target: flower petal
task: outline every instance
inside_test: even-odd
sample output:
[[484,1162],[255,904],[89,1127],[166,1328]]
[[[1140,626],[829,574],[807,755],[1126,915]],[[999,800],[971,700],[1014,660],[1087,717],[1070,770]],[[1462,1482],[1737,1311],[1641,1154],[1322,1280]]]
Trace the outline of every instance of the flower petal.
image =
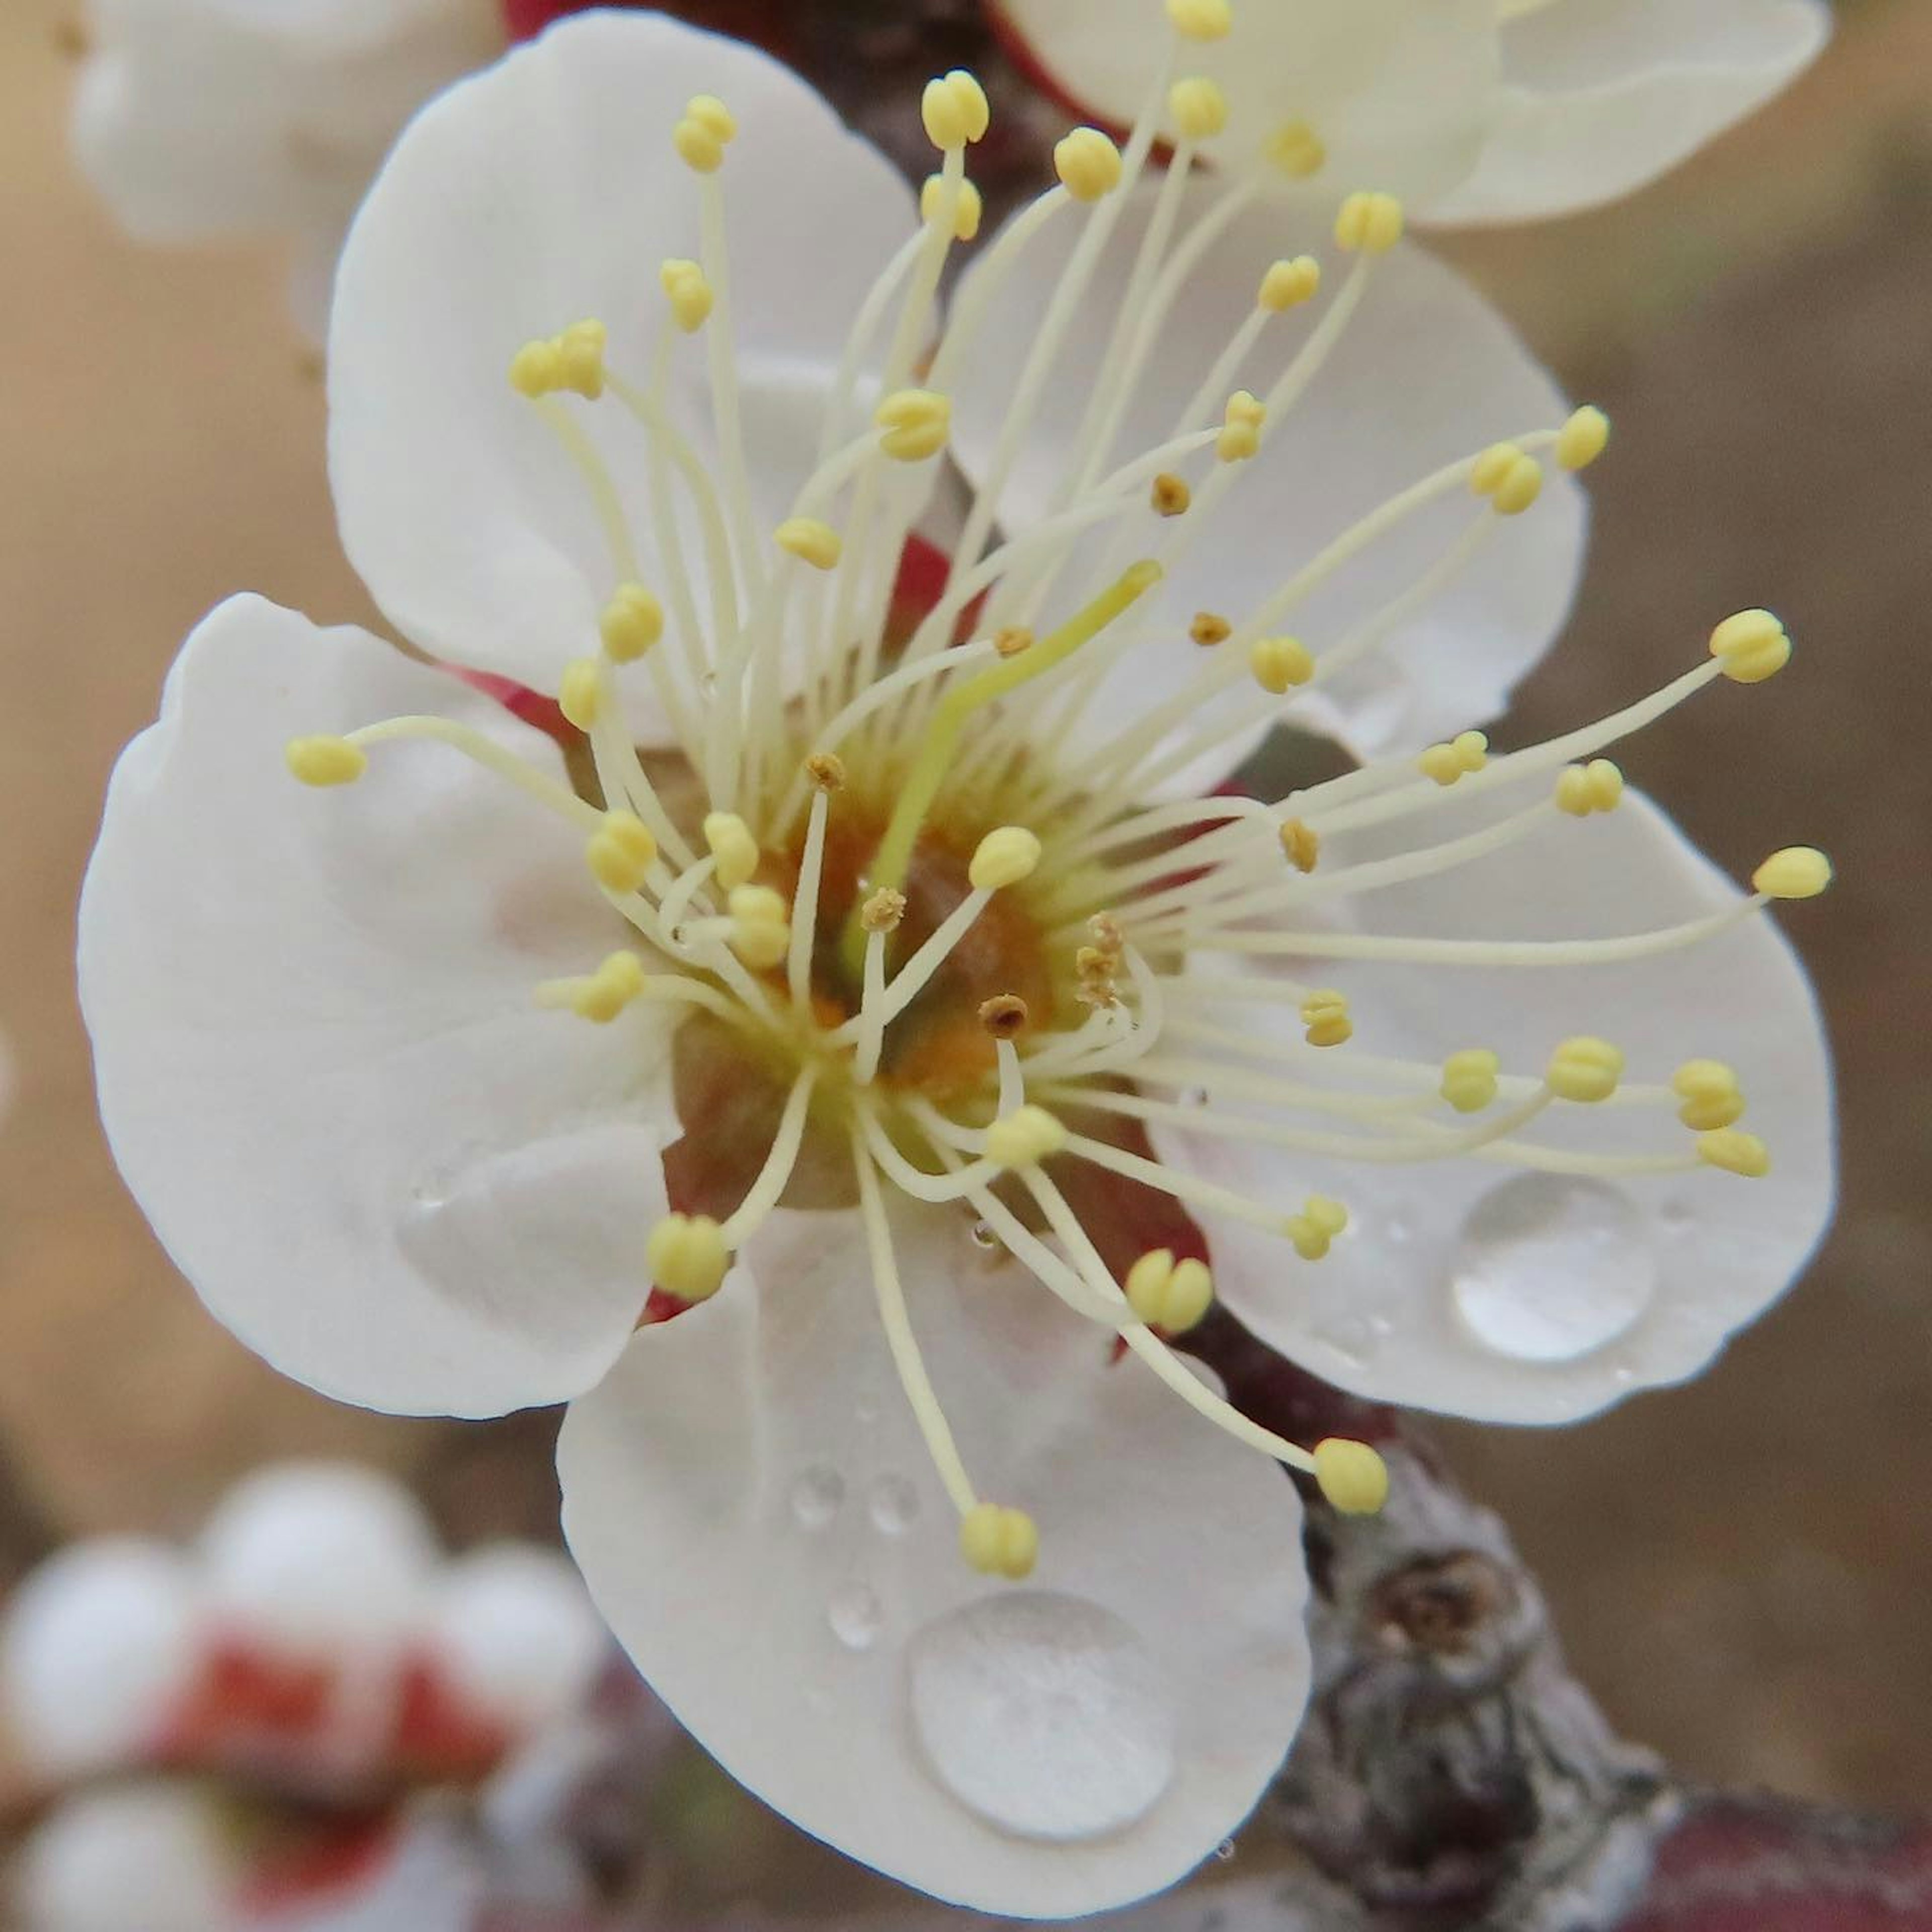
[[566,1533],[601,1608],[655,1689],[733,1774],[807,1830],[910,1885],[984,1910],[1057,1917],[1097,1910],[1169,1884],[1207,1855],[1253,1805],[1293,1732],[1308,1684],[1298,1501],[1277,1470],[1216,1432],[1132,1364],[1111,1366],[1106,1336],[1069,1313],[1013,1263],[980,1252],[962,1218],[928,1209],[896,1215],[895,1234],[914,1329],[963,1454],[985,1496],[1031,1511],[1042,1532],[1039,1570],[1025,1586],[988,1583],[958,1558],[956,1517],[928,1464],[887,1355],[856,1215],[781,1214],[714,1300],[640,1335],[604,1384],[572,1406],[559,1449]]
[[[566,661],[595,645],[596,621],[616,578],[585,481],[555,436],[506,380],[511,358],[524,343],[592,316],[608,325],[610,366],[640,386],[648,382],[664,302],[660,262],[700,253],[698,184],[673,149],[671,130],[689,96],[706,91],[727,98],[741,125],[722,176],[731,249],[731,326],[753,377],[778,364],[788,391],[803,367],[829,376],[864,293],[913,223],[904,184],[797,78],[758,51],[654,15],[601,12],[571,19],[441,98],[417,118],[391,157],[352,230],[339,276],[330,347],[330,462],[344,544],[390,619],[432,653],[554,692]],[[666,577],[652,549],[646,439],[614,398],[591,407],[566,398],[616,482],[646,580],[662,592]],[[790,418],[752,397],[744,410],[754,518],[768,530],[784,518],[817,454]],[[671,410],[715,475],[702,344],[677,340]],[[702,554],[689,519],[682,539],[703,602]]]
[[1650,182],[1779,93],[1820,51],[1831,31],[1831,12],[1817,0],[1559,0],[1506,26],[1502,38],[1505,80],[1495,123],[1473,175],[1426,217],[1438,224],[1516,221],[1575,211],[1619,197]]
[[[1379,1167],[1281,1151],[1241,1139],[1160,1130],[1156,1145],[1176,1166],[1268,1199],[1319,1192],[1347,1204],[1352,1225],[1323,1262],[1304,1266],[1267,1234],[1204,1214],[1219,1293],[1263,1338],[1319,1376],[1370,1397],[1490,1420],[1550,1424],[1590,1414],[1636,1389],[1684,1380],[1711,1361],[1727,1336],[1774,1303],[1804,1264],[1830,1217],[1834,1189],[1832,1109],[1826,1042],[1804,972],[1776,927],[1760,916],[1687,952],[1622,964],[1519,970],[1360,964],[1332,969],[1352,1000],[1354,1043],[1306,1057],[1306,1078],[1347,1078],[1348,1054],[1408,1055],[1435,1066],[1454,1051],[1486,1046],[1503,1054],[1506,1070],[1539,1074],[1543,1058],[1564,1038],[1593,1033],[1624,1051],[1631,1082],[1666,1081],[1685,1060],[1715,1057],[1738,1070],[1749,1106],[1743,1126],[1768,1141],[1774,1166],[1768,1179],[1752,1182],[1707,1168],[1669,1175],[1596,1179],[1527,1173],[1480,1157]],[[1736,904],[1740,895],[1651,804],[1629,794],[1611,818],[1558,826],[1527,844],[1428,881],[1378,891],[1359,902],[1360,930],[1454,937],[1597,937],[1667,925]],[[1690,1135],[1667,1105],[1558,1106],[1521,1138],[1572,1150],[1687,1153]],[[1291,1009],[1243,1009],[1234,1021],[1255,1037],[1298,1038]],[[1458,832],[1495,814],[1492,807],[1456,818]]]
[[106,1131],[124,1174],[176,1261],[214,1312],[278,1367],[340,1398],[405,1412],[490,1413],[576,1394],[617,1354],[646,1295],[640,1244],[664,1201],[658,1147],[670,1135],[667,1024],[640,1002],[606,1031],[532,1005],[538,980],[592,968],[626,933],[587,878],[580,833],[440,745],[381,745],[356,785],[320,794],[296,784],[282,762],[286,739],[427,710],[465,719],[555,773],[555,746],[441,674],[355,630],[323,631],[256,598],[225,604],[193,634],[170,676],[159,722],[133,742],[117,767],[80,906],[80,973]]
[[[1159,550],[1177,530],[1192,541],[1166,583],[1128,621],[1150,623],[1149,640],[1127,651],[1080,717],[1071,737],[1078,749],[1130,723],[1201,672],[1203,654],[1186,634],[1192,614],[1204,609],[1240,622],[1359,519],[1431,471],[1504,438],[1562,422],[1568,405],[1500,317],[1450,269],[1420,249],[1402,246],[1376,262],[1358,313],[1300,404],[1268,427],[1260,451],[1198,532],[1136,504],[1121,525],[1116,563]],[[1587,505],[1574,482],[1552,470],[1541,500],[1525,517],[1501,521],[1470,562],[1359,665],[1290,700],[1286,716],[1334,734],[1362,755],[1419,746],[1493,715],[1564,621],[1581,569]],[[1180,414],[1252,304],[1264,269],[1276,259],[1306,250],[1329,256],[1331,286],[1312,308],[1275,321],[1236,381],[1264,394],[1346,272],[1312,219],[1256,207],[1235,218],[1192,276],[1128,407],[1108,470],[1157,446],[1180,428]],[[1317,655],[1341,643],[1444,554],[1485,512],[1461,484],[1383,538],[1281,621]],[[994,310],[955,402],[956,449],[970,478],[988,474],[1015,370],[1040,332],[1064,251],[1034,244]],[[1004,526],[1023,534],[1050,506],[1084,412],[1101,344],[1090,328],[1074,332],[1026,431],[1000,508]],[[1120,305],[1148,203],[1122,220],[1081,312],[1110,318]],[[1093,593],[1097,549],[1062,578],[1045,620],[1051,622]],[[1244,676],[1220,703],[1252,718],[1250,742],[1280,711]],[[1205,183],[1190,190],[1181,232],[1204,214],[1216,191]],[[1240,756],[1239,746],[1182,776],[1223,773]],[[1199,457],[1177,467],[1197,480],[1206,472]]]

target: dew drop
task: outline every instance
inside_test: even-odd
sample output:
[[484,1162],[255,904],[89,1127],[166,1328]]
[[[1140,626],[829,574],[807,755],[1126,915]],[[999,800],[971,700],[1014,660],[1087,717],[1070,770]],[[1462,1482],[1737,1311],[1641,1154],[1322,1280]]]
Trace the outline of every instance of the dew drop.
[[1236,1845],[1232,1838],[1223,1839],[1216,1847],[1214,1855],[1217,1860],[1225,1862],[1233,1860],[1236,1855]]
[[1597,1180],[1529,1174],[1509,1180],[1486,1193],[1469,1214],[1450,1265],[1449,1289],[1466,1330],[1496,1354],[1525,1361],[1558,1362],[1580,1360],[1627,1333],[1646,1312],[1658,1287],[1658,1263],[1641,1213],[1624,1192]]
[[836,1471],[822,1466],[814,1466],[802,1472],[794,1484],[789,1498],[793,1516],[800,1526],[808,1531],[819,1531],[829,1526],[843,1504],[845,1494],[844,1482]]
[[850,1651],[862,1652],[870,1649],[880,1634],[884,1620],[883,1607],[875,1592],[861,1581],[845,1583],[836,1592],[827,1606],[827,1621],[836,1638]]
[[993,1250],[1000,1246],[999,1237],[989,1223],[983,1220],[978,1220],[971,1225],[970,1238],[975,1246],[983,1250]]
[[1174,1712],[1166,1673],[1137,1632],[1112,1612],[1086,1600],[1050,1592],[1010,1592],[982,1598],[938,1618],[915,1634],[908,1651],[913,1721],[928,1766],[939,1783],[970,1810],[1015,1836],[1048,1842],[1074,1842],[1104,1837],[1132,1824],[1156,1804],[1174,1775]]
[[919,1514],[919,1497],[914,1485],[901,1476],[880,1477],[872,1486],[868,1496],[868,1513],[873,1526],[880,1534],[897,1536],[910,1529]]

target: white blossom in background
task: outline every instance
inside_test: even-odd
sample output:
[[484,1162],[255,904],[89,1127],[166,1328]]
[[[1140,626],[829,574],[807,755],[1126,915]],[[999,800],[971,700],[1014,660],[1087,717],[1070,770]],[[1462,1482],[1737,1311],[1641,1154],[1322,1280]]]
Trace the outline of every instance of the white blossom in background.
[[72,137],[80,167],[125,230],[140,242],[180,245],[271,233],[292,238],[291,300],[299,324],[318,341],[325,332],[334,265],[349,220],[396,134],[426,98],[497,54],[504,40],[499,0],[86,0],[83,32],[88,47],[76,94]]
[[[978,226],[967,159],[987,110],[970,75],[940,77],[923,102],[940,170],[919,200],[794,76],[754,51],[644,14],[568,22],[425,110],[392,154],[344,252],[330,341],[331,467],[346,548],[387,615],[435,664],[244,597],[203,622],[116,776],[82,905],[80,972],[106,1130],[130,1186],[208,1305],[282,1370],[352,1402],[472,1415],[574,1398],[560,1450],[566,1532],[602,1611],[661,1696],[728,1770],[812,1834],[946,1900],[1026,1916],[1093,1912],[1172,1883],[1239,1824],[1280,1764],[1307,1694],[1297,1469],[1340,1509],[1376,1508],[1386,1474],[1368,1444],[1288,1442],[1235,1412],[1171,1344],[1220,1300],[1264,1337],[1348,1389],[1482,1418],[1559,1421],[1693,1372],[1783,1289],[1817,1237],[1831,1199],[1829,1084],[1808,988],[1762,908],[1824,888],[1822,856],[1787,848],[1742,892],[1703,862],[1604,754],[1700,692],[1728,730],[1792,646],[1768,613],[1729,618],[1665,688],[1552,742],[1499,755],[1470,727],[1548,641],[1576,581],[1586,468],[1609,425],[1565,401],[1468,290],[1403,242],[1397,201],[1352,192],[1318,222],[1148,166],[1166,90],[1124,145],[1080,130],[1056,150],[1057,184],[984,246],[942,320],[946,259]],[[1281,721],[1334,730],[1368,762],[1279,798],[1202,794]],[[1232,111],[1191,63],[1212,44],[1186,8],[1156,61],[1203,123]],[[946,489],[950,450],[968,496],[938,560],[907,542]],[[933,578],[909,611],[907,557]]]
[[[1417,219],[1437,225],[1518,221],[1570,213],[1625,195],[1654,179],[1777,94],[1817,56],[1831,32],[1826,0],[1175,0],[1172,11],[1206,22],[1238,16],[1240,32],[1200,64],[1224,88],[1232,110],[1227,128],[1190,136],[1171,115],[1164,130],[1264,190],[1306,189],[1328,196],[1365,183],[1405,196]],[[1157,28],[1113,0],[990,0],[1054,83],[1084,110],[1124,125],[1140,112],[1162,52]]]

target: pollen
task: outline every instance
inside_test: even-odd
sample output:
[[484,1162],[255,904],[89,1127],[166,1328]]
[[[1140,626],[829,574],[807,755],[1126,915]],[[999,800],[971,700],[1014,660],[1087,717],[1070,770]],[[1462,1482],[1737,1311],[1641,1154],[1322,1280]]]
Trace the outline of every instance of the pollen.
[[1286,1218],[1282,1230],[1301,1259],[1312,1263],[1324,1259],[1329,1252],[1334,1238],[1346,1229],[1349,1218],[1344,1204],[1327,1196],[1310,1196],[1300,1213]]
[[605,812],[600,829],[590,837],[586,847],[586,860],[593,878],[608,891],[623,896],[637,892],[658,855],[657,840],[647,826],[632,813],[620,809]]
[[1442,1098],[1458,1113],[1472,1114],[1483,1111],[1493,1103],[1498,1095],[1500,1058],[1491,1050],[1466,1049],[1453,1054],[1444,1062],[1440,1090]]
[[290,773],[302,784],[321,789],[352,784],[362,776],[368,766],[367,753],[346,738],[328,735],[312,735],[290,740],[285,748],[285,760]]
[[1792,847],[1775,852],[1757,868],[1751,879],[1754,890],[1768,898],[1784,901],[1808,899],[1822,894],[1830,885],[1833,875],[1832,864],[1825,854],[1813,848]]
[[1210,42],[1226,38],[1232,29],[1233,17],[1230,0],[1167,0],[1167,12],[1171,23],[1182,38],[1199,42]]
[[1200,141],[1220,134],[1226,127],[1229,110],[1224,92],[1215,82],[1204,77],[1196,76],[1178,80],[1168,91],[1168,119],[1178,134],[1190,141]]
[[1325,1498],[1340,1514],[1370,1516],[1380,1511],[1387,1500],[1390,1484],[1387,1466],[1380,1454],[1368,1444],[1345,1438],[1328,1438],[1317,1444],[1313,1451],[1316,1479]]
[[1318,861],[1320,848],[1319,835],[1300,819],[1288,819],[1281,824],[1278,835],[1285,855],[1297,872],[1306,874],[1313,873]]
[[1225,641],[1232,633],[1233,626],[1227,618],[1218,614],[1204,610],[1196,614],[1190,624],[1189,634],[1192,643],[1203,647],[1213,647]]
[[1011,1580],[1022,1580],[1031,1574],[1037,1561],[1040,1539],[1036,1522],[1026,1511],[982,1502],[967,1511],[961,1522],[959,1545],[962,1555],[972,1568],[982,1574],[1002,1576]]
[[1453,786],[1461,777],[1482,770],[1487,763],[1488,742],[1485,734],[1473,730],[1459,734],[1454,740],[1430,747],[1417,761],[1418,770],[1441,787]]
[[875,410],[874,422],[883,432],[879,446],[885,454],[898,461],[915,462],[934,456],[946,446],[952,428],[950,399],[930,390],[907,388],[886,396]]
[[1150,505],[1156,514],[1169,519],[1184,514],[1192,506],[1192,490],[1184,479],[1171,472],[1162,472],[1155,477],[1150,493]]
[[831,752],[814,752],[804,760],[803,768],[809,781],[818,790],[830,795],[844,789],[848,778],[844,761]]
[[1564,813],[1579,818],[1612,812],[1619,802],[1625,786],[1622,770],[1612,760],[1596,758],[1586,764],[1569,766],[1559,773],[1555,792],[1555,803]]
[[868,933],[889,933],[896,929],[902,920],[908,904],[904,895],[894,889],[881,887],[868,897],[860,908],[860,921],[863,930]]
[[820,519],[802,517],[790,518],[781,524],[774,535],[778,548],[817,569],[828,572],[837,566],[844,548],[838,533]]
[[689,259],[668,258],[661,266],[660,280],[678,327],[688,334],[699,330],[710,317],[715,303],[715,292],[699,263]]
[[1756,1136],[1730,1126],[1698,1134],[1695,1144],[1699,1157],[1707,1164],[1740,1177],[1754,1179],[1764,1178],[1771,1171],[1770,1153],[1765,1142]]
[[1784,668],[1792,656],[1792,645],[1781,621],[1767,610],[1752,609],[1735,614],[1716,627],[1710,639],[1710,653],[1721,661],[1724,676],[1736,682],[1750,684],[1766,681]]
[[1572,472],[1580,471],[1595,462],[1607,446],[1611,428],[1609,418],[1602,410],[1594,406],[1584,406],[1575,410],[1559,431],[1555,446],[1556,458],[1561,467]]
[[1334,232],[1336,242],[1344,250],[1372,255],[1384,254],[1394,248],[1402,236],[1405,219],[1402,203],[1395,196],[1382,193],[1358,192],[1347,196],[1337,216]]
[[1084,127],[1075,129],[1058,142],[1052,152],[1055,171],[1063,185],[1076,200],[1084,202],[1097,202],[1118,187],[1123,175],[1123,162],[1119,148],[1110,137],[1096,128]]
[[[983,198],[975,184],[963,179],[956,184],[952,217],[953,238],[964,244],[976,239],[983,220]],[[928,225],[939,220],[945,206],[946,184],[942,176],[934,174],[926,179],[921,189],[920,212],[922,220]]]
[[956,68],[928,83],[922,97],[922,122],[929,140],[940,151],[962,148],[982,139],[990,125],[990,106],[982,86],[970,72]]
[[1265,150],[1268,159],[1281,172],[1292,179],[1306,180],[1318,174],[1328,162],[1328,148],[1309,122],[1298,118],[1284,122],[1269,138]]
[[707,814],[702,824],[703,837],[716,862],[716,876],[718,883],[728,892],[748,880],[756,872],[760,861],[760,848],[743,818],[734,812],[715,812]]
[[980,840],[969,866],[969,882],[976,890],[1000,890],[1018,884],[1033,874],[1042,854],[1040,842],[1033,832],[1022,827],[1007,826],[989,832]]
[[977,1017],[983,1030],[997,1040],[1012,1040],[1024,1032],[1029,1024],[1030,1012],[1026,1000],[1019,995],[1008,994],[995,996],[983,1002],[977,1010]]
[[652,1282],[672,1295],[689,1304],[707,1300],[720,1288],[729,1267],[729,1255],[718,1223],[709,1216],[673,1212],[656,1224],[646,1240],[646,1258]]
[[1012,1168],[1034,1166],[1064,1149],[1068,1137],[1066,1129],[1057,1117],[1042,1107],[1029,1103],[995,1121],[986,1130],[986,1156],[1001,1167]]
[[660,600],[642,584],[627,583],[620,585],[599,619],[599,634],[605,652],[614,662],[623,664],[641,658],[662,637],[665,618]]
[[1560,1043],[1552,1055],[1546,1070],[1546,1084],[1558,1098],[1576,1103],[1595,1104],[1608,1100],[1616,1091],[1624,1071],[1624,1055],[1610,1042],[1590,1036],[1576,1036]]
[[1276,697],[1311,681],[1316,673],[1316,663],[1310,652],[1294,637],[1282,636],[1257,640],[1250,650],[1250,666],[1253,676],[1264,690]]
[[1161,1249],[1141,1255],[1128,1271],[1124,1289],[1132,1312],[1148,1327],[1171,1335],[1182,1334],[1198,1324],[1214,1303],[1211,1273],[1204,1262],[1190,1257],[1178,1262],[1172,1250]]
[[1321,280],[1320,264],[1312,256],[1304,255],[1276,261],[1264,273],[1258,295],[1258,307],[1279,314],[1308,302],[1318,292]]
[[1003,658],[1015,658],[1031,648],[1035,640],[1034,632],[1026,626],[1005,626],[995,632],[992,640],[997,655]]
[[1301,1003],[1300,1011],[1307,1044],[1317,1048],[1330,1048],[1344,1044],[1352,1037],[1353,1027],[1347,997],[1342,992],[1329,988],[1312,992]]
[[597,659],[587,658],[573,660],[567,667],[560,684],[558,705],[567,721],[580,730],[588,732],[596,722],[602,707],[602,670]]

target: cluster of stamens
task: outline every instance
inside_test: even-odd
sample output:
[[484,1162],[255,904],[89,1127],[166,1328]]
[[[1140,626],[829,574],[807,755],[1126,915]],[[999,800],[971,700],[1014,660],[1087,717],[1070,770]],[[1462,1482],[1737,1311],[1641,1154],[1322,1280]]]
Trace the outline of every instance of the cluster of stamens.
[[[972,1216],[1048,1291],[1111,1334],[1204,1416],[1315,1480],[1338,1508],[1378,1508],[1387,1479],[1366,1444],[1289,1443],[1211,1393],[1168,1347],[1213,1305],[1211,1267],[1172,1246],[1110,1262],[1061,1185],[1075,1167],[1268,1230],[1306,1264],[1346,1238],[1346,1208],[1318,1196],[1291,1210],[1199,1180],[1138,1152],[1148,1127],[1174,1125],[1368,1166],[1473,1156],[1585,1174],[1767,1169],[1730,1068],[1694,1060],[1652,1086],[1628,1083],[1618,1048],[1588,1036],[1558,1042],[1537,1072],[1509,1071],[1500,1047],[1454,1044],[1439,1063],[1365,1060],[1357,1091],[1300,1078],[1304,1054],[1348,1055],[1356,1029],[1346,993],[1276,969],[1388,958],[1494,970],[1633,960],[1698,944],[1766,902],[1822,890],[1829,868],[1808,849],[1775,854],[1736,909],[1652,933],[1576,943],[1372,936],[1319,916],[1349,895],[1452,869],[1558,823],[1616,811],[1624,782],[1602,751],[1719,677],[1750,684],[1781,668],[1790,646],[1775,618],[1749,611],[1718,628],[1708,662],[1627,710],[1546,744],[1498,756],[1478,731],[1275,800],[1226,796],[1149,803],[1208,754],[1238,746],[1370,650],[1541,494],[1546,458],[1575,472],[1601,454],[1609,425],[1595,409],[1495,442],[1404,488],[1244,614],[1199,614],[1172,644],[1196,661],[1181,686],[1093,751],[1054,754],[1124,649],[1147,640],[1146,599],[1318,374],[1402,226],[1400,204],[1370,192],[1341,204],[1334,240],[1353,265],[1324,312],[1262,394],[1232,386],[1273,328],[1317,298],[1322,271],[1306,256],[1267,266],[1252,311],[1163,442],[1115,463],[1121,418],[1203,244],[1171,244],[1196,146],[1227,118],[1214,82],[1174,73],[1190,44],[1228,31],[1226,0],[1168,0],[1176,34],[1168,72],[1125,143],[1084,128],[1055,149],[1058,184],[1008,225],[923,362],[946,257],[980,223],[964,158],[988,124],[985,94],[962,72],[932,82],[923,111],[943,164],[921,195],[922,226],[883,272],[826,408],[820,464],[777,529],[760,531],[750,506],[730,310],[722,196],[736,124],[722,102],[694,99],[672,137],[700,196],[700,259],[664,265],[664,312],[653,369],[640,379],[614,368],[605,329],[584,320],[514,353],[509,376],[575,463],[610,550],[602,622],[555,695],[595,763],[597,795],[586,797],[484,734],[441,719],[400,718],[289,746],[294,775],[315,786],[354,782],[382,742],[433,736],[476,759],[579,830],[587,871],[629,942],[581,974],[538,988],[538,1001],[604,1026],[645,1000],[680,1004],[790,1072],[771,1145],[729,1213],[674,1212],[640,1241],[651,1283],[679,1304],[708,1298],[786,1192],[808,1142],[844,1143],[886,1340],[975,1568],[1012,1578],[1032,1570],[1040,1535],[1023,1510],[980,1496],[925,1371],[895,1255],[886,1184],[928,1209]],[[887,636],[893,579],[951,433],[951,397],[1006,268],[1042,229],[1079,224],[1058,293],[1022,368],[938,598],[907,638]],[[1162,113],[1178,137],[1052,514],[994,542],[995,506],[1128,190],[1146,176]],[[1298,606],[1419,512],[1466,492],[1480,507],[1449,551],[1352,633],[1312,646],[1282,628]],[[1645,1155],[1578,1154],[1521,1137],[1550,1107],[1674,1108],[1690,1144]],[[589,425],[614,410],[650,457],[658,587],[646,588],[622,502]],[[695,823],[652,782],[627,719],[646,688],[706,800]],[[694,449],[666,406],[679,336],[704,335],[717,455]],[[1479,831],[1431,842],[1428,828],[1466,799],[1507,787],[1532,802]],[[1347,833],[1408,821],[1418,836],[1400,858],[1331,863]],[[1116,546],[1096,580],[1064,591],[1075,541],[1099,530]],[[1302,1040],[1269,1046],[1240,1016],[1286,1007]],[[702,585],[683,551],[680,515],[701,532],[710,568]],[[968,940],[991,931],[1005,950],[970,983]],[[1304,127],[1280,144],[1298,170],[1321,142]],[[869,355],[881,378],[866,422],[856,374]],[[857,878],[830,890],[836,854],[857,846]],[[1216,232],[1252,189],[1237,187],[1202,226]],[[934,882],[958,860],[964,874],[939,906]]]

